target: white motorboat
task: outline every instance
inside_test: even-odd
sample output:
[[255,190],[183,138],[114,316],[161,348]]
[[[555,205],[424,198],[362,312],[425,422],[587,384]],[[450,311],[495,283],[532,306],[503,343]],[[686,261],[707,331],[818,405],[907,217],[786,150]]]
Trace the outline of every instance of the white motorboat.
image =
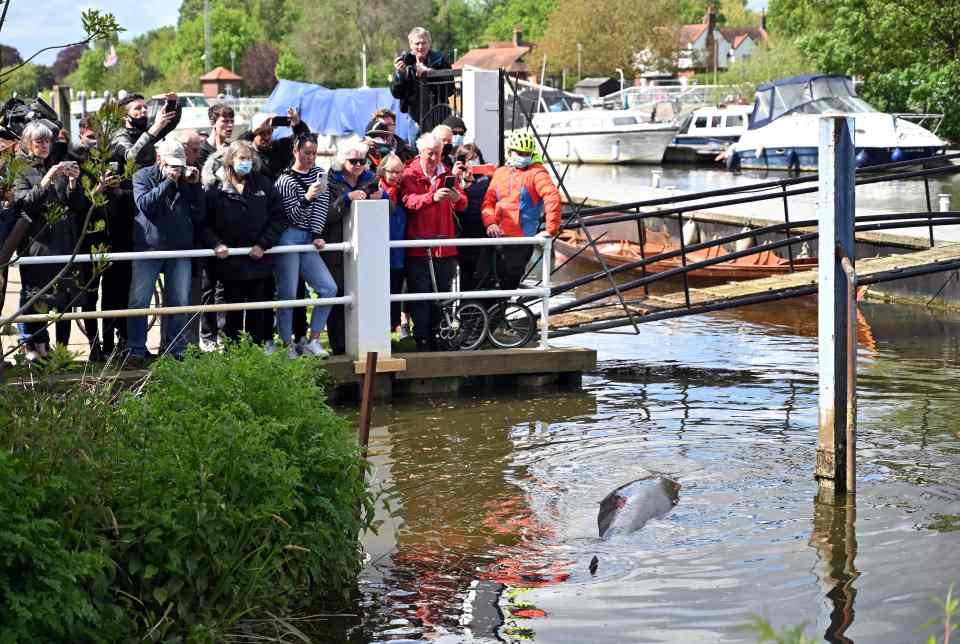
[[569,163],[622,163],[659,164],[667,147],[677,132],[677,124],[648,122],[641,113],[631,110],[614,110],[589,109],[557,112],[542,112],[533,115],[533,123],[545,145],[552,160]]
[[677,134],[668,148],[664,157],[664,162],[689,163],[712,163],[718,161],[718,156],[724,153],[731,144],[737,142],[743,133],[747,131],[748,120],[753,108],[747,105],[721,105],[700,107],[687,114],[682,121]]
[[936,119],[937,115],[892,114],[879,112],[856,95],[852,80],[846,76],[828,75],[810,75],[783,79],[758,87],[747,130],[731,148],[727,156],[727,164],[730,169],[791,170],[816,171],[818,166],[819,124],[821,116],[827,113],[854,117],[855,121],[854,142],[858,167],[931,157],[945,153],[946,142],[911,119]]

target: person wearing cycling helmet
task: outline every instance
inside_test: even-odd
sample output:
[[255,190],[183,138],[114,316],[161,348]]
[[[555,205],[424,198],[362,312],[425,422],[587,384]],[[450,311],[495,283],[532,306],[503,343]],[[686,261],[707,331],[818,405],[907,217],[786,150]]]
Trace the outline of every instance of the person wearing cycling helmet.
[[[482,218],[487,236],[492,238],[505,237],[555,236],[559,231],[561,216],[561,196],[549,173],[541,161],[534,137],[528,132],[523,131],[512,134],[508,146],[506,165],[496,170],[484,197],[482,209]],[[532,255],[533,245],[518,246],[499,247],[500,258],[497,270],[501,288],[505,290],[515,290],[522,279],[526,265]],[[545,217],[545,231],[540,229],[541,217]]]

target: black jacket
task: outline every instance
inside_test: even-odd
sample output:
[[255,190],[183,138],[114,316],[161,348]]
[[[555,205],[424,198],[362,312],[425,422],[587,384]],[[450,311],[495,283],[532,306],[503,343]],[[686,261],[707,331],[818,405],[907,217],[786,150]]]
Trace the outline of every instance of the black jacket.
[[[322,238],[328,243],[340,243],[344,241],[343,222],[351,208],[351,201],[347,193],[358,189],[363,190],[379,182],[377,177],[370,170],[365,170],[359,177],[356,185],[351,185],[345,174],[341,171],[330,172],[328,187],[330,199],[330,206]],[[330,265],[338,265],[343,263],[342,253],[336,252],[324,253],[324,262]]]
[[[79,181],[71,191],[67,177],[60,176],[43,189],[41,182],[51,164],[31,158],[31,165],[16,177],[13,190],[14,208],[18,214],[29,216],[32,222],[18,249],[18,255],[25,256],[67,255],[72,253],[77,242],[82,221],[80,213],[86,215],[86,202]],[[38,289],[46,285],[62,268],[63,264],[48,265],[25,265],[20,267],[21,282],[27,290]],[[74,271],[70,271],[52,295],[57,305],[62,308],[78,288],[75,278]],[[65,207],[64,215],[51,223],[47,217],[51,207],[57,205]]]
[[[245,247],[257,245],[266,250],[274,246],[287,226],[287,219],[280,194],[269,179],[259,172],[252,172],[245,180],[242,194],[238,194],[229,180],[222,182],[206,192],[206,218],[200,234],[201,241],[206,247],[214,248],[221,244],[231,247]],[[213,259],[208,263],[216,278],[227,281],[264,278],[271,274],[273,267],[272,256],[266,255],[257,261],[247,256],[232,256],[225,259]]]
[[[391,94],[400,101],[400,110],[418,122],[422,131],[428,131],[441,122],[451,113],[447,103],[453,87],[452,77],[449,82],[430,83],[426,92],[420,91],[423,79],[417,77],[414,68],[408,67],[402,72],[394,71],[390,87]],[[426,65],[433,70],[448,70],[452,67],[443,54],[430,49],[427,54]]]
[[465,210],[457,212],[461,227],[460,236],[466,238],[485,238],[486,234],[482,219],[482,206],[483,200],[490,183],[490,177],[475,174],[473,183],[465,190],[468,200],[468,204]]

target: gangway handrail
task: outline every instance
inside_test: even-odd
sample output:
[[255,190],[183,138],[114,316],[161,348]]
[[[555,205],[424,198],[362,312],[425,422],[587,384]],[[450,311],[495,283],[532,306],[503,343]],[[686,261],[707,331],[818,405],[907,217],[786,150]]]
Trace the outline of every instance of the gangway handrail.
[[[814,240],[819,237],[819,230],[785,239],[769,242],[741,251],[737,251],[649,275],[620,284],[621,291],[634,289],[661,280],[689,273],[689,272],[765,251]],[[869,223],[865,223],[855,226],[855,232],[863,232],[934,225],[960,225],[960,212],[947,213],[932,213],[940,220],[932,223],[926,220],[928,213],[922,213],[924,221],[903,221],[899,220],[883,222],[883,218],[890,215],[872,215]],[[608,289],[555,307],[550,313],[554,315],[576,308],[581,305],[599,301],[614,294]],[[658,261],[679,255],[682,251],[676,250],[644,261]],[[553,291],[554,296],[576,287],[569,284],[565,284]],[[801,227],[813,220],[805,222],[795,222],[792,226]],[[612,270],[624,269],[628,265],[624,265]],[[643,321],[649,321],[648,317],[644,316]],[[741,237],[749,233],[738,233]],[[687,308],[693,307],[688,303]],[[780,224],[781,228],[787,224]]]
[[[200,248],[198,249],[96,253],[79,253],[75,256],[69,255],[19,256],[10,261],[10,265],[39,265],[71,263],[87,263],[105,261],[131,261],[155,259],[180,259],[217,257],[215,249]],[[274,255],[307,252],[348,252],[352,248],[349,242],[327,244],[319,250],[311,244],[275,246],[264,251],[264,255]],[[227,249],[228,256],[248,255],[253,247],[237,247]]]
[[[807,177],[763,184],[756,184],[697,193],[689,193],[635,202],[630,202],[581,209],[580,216],[614,213],[646,207],[689,201],[696,201],[716,196],[722,196],[755,190],[764,190],[783,185],[794,185],[807,182]],[[814,193],[818,191],[819,187],[811,187],[778,192],[765,192],[741,198],[713,202],[689,204],[685,206],[645,213],[625,213],[619,216],[604,218],[595,217],[584,222],[586,226],[591,226],[635,220],[639,217],[653,217],[688,212],[694,209],[700,210],[753,202]],[[951,165],[938,168],[930,168],[904,173],[897,173],[859,178],[856,182],[858,186],[894,180],[933,176],[939,174],[950,174],[960,172],[960,165]],[[561,229],[571,229],[580,227],[569,223],[561,224]],[[941,156],[934,158],[941,159],[946,157]],[[960,157],[960,152],[954,156]]]
[[[788,229],[803,228],[815,228],[818,223],[816,219],[778,223],[752,229],[687,246],[685,250],[690,253],[760,235],[781,232]],[[959,217],[960,212],[937,212],[931,213],[919,212],[917,213],[887,213],[857,216],[855,220],[862,223],[891,220],[906,221],[922,217],[926,220]],[[620,265],[609,270],[612,276],[651,264],[680,256],[684,253],[683,249],[678,248]],[[595,272],[556,286],[553,291],[553,295],[558,295],[596,280],[606,274],[601,272]],[[776,248],[798,244],[804,241],[792,237],[784,240],[756,245],[745,251],[745,256]],[[920,221],[909,225],[891,226],[891,228],[904,228],[919,227]],[[719,263],[734,256],[722,255]],[[870,232],[867,228],[857,228],[858,232]],[[922,225],[929,225],[929,221],[924,221]]]

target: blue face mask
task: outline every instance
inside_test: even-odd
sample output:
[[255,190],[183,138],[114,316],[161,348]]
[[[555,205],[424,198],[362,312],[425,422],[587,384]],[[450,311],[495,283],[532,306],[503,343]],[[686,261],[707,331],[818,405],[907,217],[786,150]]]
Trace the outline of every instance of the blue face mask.
[[511,155],[507,161],[508,165],[516,168],[523,169],[527,168],[531,165],[533,161],[532,157],[526,157],[518,155]]
[[239,159],[234,161],[234,170],[238,176],[244,176],[248,174],[252,171],[253,167],[253,160],[241,160]]
[[464,135],[454,134],[452,141],[452,145],[456,147],[463,145],[464,141]]

